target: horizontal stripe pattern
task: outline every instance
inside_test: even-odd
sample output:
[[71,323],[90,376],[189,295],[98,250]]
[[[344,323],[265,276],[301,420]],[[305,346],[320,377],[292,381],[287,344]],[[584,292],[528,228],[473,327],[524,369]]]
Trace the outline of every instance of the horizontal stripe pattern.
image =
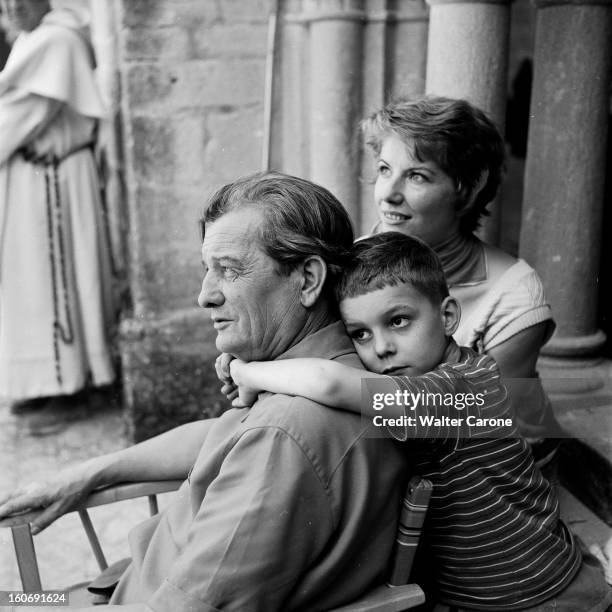
[[[581,555],[570,532],[560,520],[558,500],[551,486],[535,467],[528,445],[514,429],[501,431],[496,427],[473,429],[432,426],[428,428],[408,428],[407,434],[414,439],[405,443],[409,453],[414,456],[415,472],[433,482],[434,486],[424,529],[424,542],[434,556],[437,597],[442,603],[480,610],[518,610],[533,606],[552,597],[568,585],[580,567]],[[510,403],[496,364],[491,358],[462,347],[459,362],[452,364],[443,364],[434,371],[419,377],[392,377],[397,386],[410,392],[454,393],[459,392],[484,393],[486,404],[463,409],[463,417],[471,414],[481,418],[503,418],[511,416]],[[447,407],[420,407],[420,413],[451,416]]]

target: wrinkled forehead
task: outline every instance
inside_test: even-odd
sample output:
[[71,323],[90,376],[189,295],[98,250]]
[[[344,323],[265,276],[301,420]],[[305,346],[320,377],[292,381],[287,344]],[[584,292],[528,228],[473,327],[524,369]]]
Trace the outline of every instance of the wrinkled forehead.
[[204,262],[206,259],[226,257],[241,258],[263,252],[261,244],[261,224],[263,220],[261,211],[253,208],[231,210],[214,221],[207,223],[203,229],[202,256]]

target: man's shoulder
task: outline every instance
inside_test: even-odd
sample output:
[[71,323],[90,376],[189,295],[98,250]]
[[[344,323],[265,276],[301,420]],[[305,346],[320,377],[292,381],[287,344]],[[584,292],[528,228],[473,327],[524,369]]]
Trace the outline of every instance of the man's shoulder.
[[[266,425],[278,427],[297,437],[306,437],[320,434],[321,430],[327,427],[338,428],[343,438],[350,440],[361,435],[365,425],[358,414],[329,407],[301,396],[293,396],[282,394],[264,393],[252,408],[245,422],[249,422],[253,426],[261,426]],[[351,367],[363,369],[363,365],[355,352],[345,352],[337,355],[331,360]]]
[[373,468],[385,454],[390,464],[399,461],[391,447],[395,444],[389,439],[375,439],[367,420],[354,413],[331,408],[302,397],[279,394],[266,394],[252,408],[242,424],[245,429],[268,428],[281,431],[289,443],[297,445],[318,474],[322,482],[329,484],[336,473],[354,461],[364,462]]
[[[293,396],[282,394],[265,393],[253,407],[245,420],[256,426],[268,425],[282,428],[297,437],[301,434],[305,436],[320,433],[322,428],[329,427],[338,428],[342,436],[348,440],[361,435],[365,425],[358,414],[329,407],[301,396]],[[363,369],[362,364],[355,352],[348,352],[334,357],[333,361],[338,362],[351,367]]]
[[361,421],[361,416],[350,412],[334,409],[303,397],[268,393],[263,395],[251,409],[249,414],[243,423],[248,427],[259,427],[266,426],[280,428],[293,438],[317,445],[322,436],[327,437],[333,435],[340,440],[351,443],[362,435],[365,429],[364,425]]

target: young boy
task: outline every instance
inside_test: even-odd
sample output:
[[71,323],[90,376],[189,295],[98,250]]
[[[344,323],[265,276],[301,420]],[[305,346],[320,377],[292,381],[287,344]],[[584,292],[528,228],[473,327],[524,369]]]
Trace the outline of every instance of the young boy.
[[559,508],[553,489],[534,466],[527,444],[515,431],[507,395],[494,360],[455,343],[452,336],[460,317],[458,303],[449,295],[442,268],[434,252],[421,241],[393,231],[373,236],[355,243],[350,261],[336,289],[340,313],[359,356],[369,372],[318,359],[293,359],[271,362],[230,361],[228,379],[227,362],[219,361],[218,370],[228,383],[224,389],[237,405],[252,405],[260,391],[304,396],[333,407],[361,413],[373,421],[374,429],[403,441],[414,462],[414,472],[432,480],[434,487],[425,525],[425,546],[431,556],[435,599],[457,610],[605,611],[612,597],[597,564],[583,558],[574,538],[559,518]]

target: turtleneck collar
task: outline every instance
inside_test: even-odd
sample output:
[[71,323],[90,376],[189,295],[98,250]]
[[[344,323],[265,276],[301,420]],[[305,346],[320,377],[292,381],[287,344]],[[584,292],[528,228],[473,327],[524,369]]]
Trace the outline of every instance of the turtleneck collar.
[[446,240],[433,247],[441,262],[449,287],[462,284],[471,284],[481,282],[487,279],[487,272],[483,244],[479,239],[472,235],[467,237],[457,232]]
[[[458,232],[441,243],[432,247],[440,259],[446,278],[449,287],[460,285],[476,284],[487,280],[488,275],[484,247],[483,243],[473,234],[467,237]],[[381,233],[380,222],[376,222],[369,235]]]

